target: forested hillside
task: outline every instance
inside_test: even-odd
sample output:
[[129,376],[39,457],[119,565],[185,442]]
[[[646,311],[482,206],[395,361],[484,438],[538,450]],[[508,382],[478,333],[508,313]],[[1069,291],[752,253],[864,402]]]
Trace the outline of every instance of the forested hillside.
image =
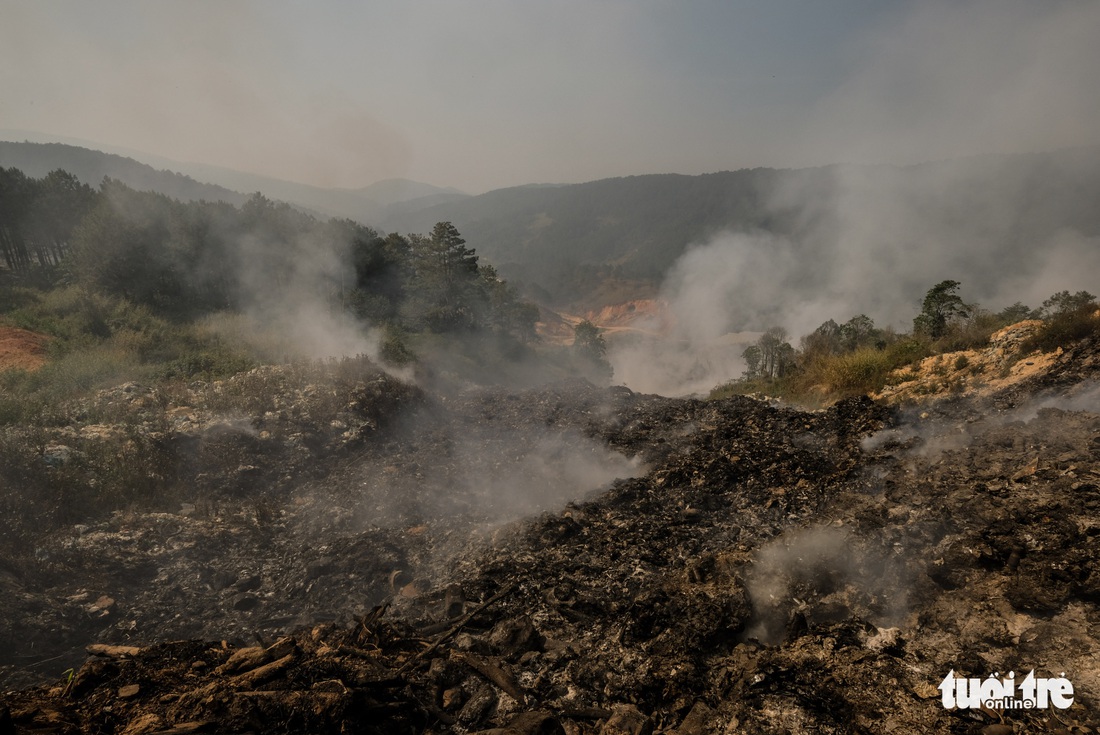
[[[475,197],[405,181],[382,182],[360,190],[327,190],[257,177],[231,180],[312,212],[350,218],[380,232],[427,232],[438,222],[449,221],[526,296],[542,303],[581,311],[656,295],[682,256],[694,246],[704,246],[732,233],[751,236],[737,245],[741,266],[768,270],[754,283],[745,283],[743,273],[726,279],[751,292],[759,283],[788,296],[765,303],[755,296],[737,309],[771,315],[763,321],[776,321],[777,302],[791,303],[790,293],[807,302],[855,294],[852,313],[878,311],[888,302],[917,301],[928,284],[949,276],[964,281],[982,301],[1012,303],[1002,291],[1016,285],[1010,281],[1043,281],[1045,268],[1059,269],[1045,277],[1051,287],[1061,287],[1065,273],[1096,265],[1080,256],[1099,249],[1080,241],[1100,236],[1100,148],[1079,148],[1046,153],[981,157],[908,166],[833,166],[801,170],[749,169],[700,175],[652,174],[566,185],[533,185],[496,190]],[[240,207],[248,196],[120,157],[61,144],[0,143],[0,166],[14,166],[35,178],[61,167],[93,187],[107,176],[138,190],[154,191],[182,201],[225,201]],[[743,328],[762,328],[748,312],[738,320]],[[212,181],[228,172],[205,166],[203,178]],[[1050,291],[1045,286],[1022,297],[1037,300]]]
[[253,362],[363,354],[396,367],[438,353],[437,370],[465,375],[526,359],[539,314],[479,256],[450,222],[435,223],[426,234],[382,234],[349,219],[319,219],[256,193],[239,207],[225,202],[185,202],[157,193],[139,191],[108,177],[96,190],[61,169],[37,179],[13,168],[0,170],[0,327],[24,329],[50,338],[51,363],[40,373],[3,373],[14,398],[9,419],[22,420],[30,394],[41,404],[53,388],[70,392],[128,379],[228,375]]
[[[784,263],[779,291],[797,290],[808,300],[826,293],[822,280],[864,260],[880,260],[899,280],[890,284],[890,298],[918,299],[928,281],[948,274],[960,277],[984,297],[994,297],[1005,273],[989,264],[1011,264],[1016,277],[1026,277],[1041,268],[1045,243],[1064,231],[1091,238],[1100,234],[1100,149],[1088,148],[1037,154],[986,157],[910,166],[836,166],[797,170],[755,169],[695,176],[645,175],[564,186],[534,186],[505,189],[426,209],[385,223],[387,227],[413,231],[433,221],[449,220],[475,240],[507,277],[537,284],[555,301],[595,307],[590,294],[607,281],[648,283],[654,290],[689,246],[705,244],[720,233],[763,233],[771,239],[757,240],[762,248],[780,244]],[[931,263],[944,266],[940,273],[925,273]],[[909,259],[921,272],[910,281]]]

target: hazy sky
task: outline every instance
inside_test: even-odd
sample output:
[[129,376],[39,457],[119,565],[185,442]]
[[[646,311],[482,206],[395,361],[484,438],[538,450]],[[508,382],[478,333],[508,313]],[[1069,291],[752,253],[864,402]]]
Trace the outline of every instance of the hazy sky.
[[836,162],[911,162],[987,152],[1032,150],[1100,143],[1100,3],[1095,0],[752,0],[373,0],[369,2],[188,0],[0,0],[0,129],[39,131],[320,185],[356,187],[397,175],[475,192],[531,182],[577,182],[611,176],[661,172],[697,173],[756,166],[796,167]]

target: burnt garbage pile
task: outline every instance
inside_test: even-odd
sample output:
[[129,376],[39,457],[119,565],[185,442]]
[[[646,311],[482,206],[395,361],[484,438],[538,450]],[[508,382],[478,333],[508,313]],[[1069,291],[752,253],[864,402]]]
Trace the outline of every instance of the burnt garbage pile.
[[[106,624],[72,676],[3,696],[0,732],[322,732],[676,733],[869,732],[1089,732],[1095,730],[1100,677],[1100,593],[1100,415],[1073,401],[1090,388],[1064,389],[1057,407],[1009,396],[984,405],[956,399],[913,412],[888,409],[861,398],[812,414],[741,398],[713,402],[668,399],[572,384],[513,394],[493,390],[424,400],[408,418],[345,452],[313,480],[289,493],[264,523],[173,517],[164,536],[204,547],[203,567],[230,584],[213,592],[175,572],[177,612],[206,619],[199,636],[161,611],[167,604],[151,593],[119,594],[103,620],[151,620],[145,629]],[[938,687],[950,672],[970,678],[1030,670],[1073,680],[1072,707],[1019,710],[944,708]],[[573,498],[547,477],[568,464],[580,489]],[[595,472],[580,457],[613,467],[615,480]],[[139,531],[153,534],[153,517]]]
[[[46,446],[45,453],[27,448],[24,496],[70,486],[101,495],[108,482],[123,483],[120,469],[145,473],[146,503],[126,503],[113,513],[74,514],[68,524],[24,531],[25,542],[0,561],[0,676],[10,687],[48,680],[83,661],[86,644],[128,644],[199,637],[246,641],[324,622],[345,623],[411,583],[414,590],[437,579],[445,560],[464,547],[479,545],[486,530],[548,510],[606,487],[613,478],[635,476],[690,434],[694,409],[680,410],[679,402],[622,390],[601,391],[582,381],[516,394],[484,389],[459,396],[429,395],[358,360],[325,365],[266,366],[218,383],[196,383],[171,395],[130,382],[68,408],[71,421],[30,439]],[[142,452],[155,446],[156,467]]]
[[328,475],[334,462],[391,431],[398,418],[424,402],[420,390],[384,374],[364,359],[326,365],[265,366],[217,383],[196,382],[171,394],[132,382],[56,409],[66,423],[7,430],[0,474],[5,504],[4,553],[0,575],[0,678],[17,682],[39,679],[57,662],[69,665],[86,644],[204,633],[204,625],[225,620],[218,610],[238,614],[252,610],[273,591],[262,586],[273,555],[287,555],[295,546],[280,531],[288,504],[300,488]]

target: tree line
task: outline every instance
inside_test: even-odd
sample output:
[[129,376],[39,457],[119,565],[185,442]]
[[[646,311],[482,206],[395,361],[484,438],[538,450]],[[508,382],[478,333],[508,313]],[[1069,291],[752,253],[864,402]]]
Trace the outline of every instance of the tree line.
[[869,316],[860,314],[841,324],[830,318],[800,340],[800,349],[790,345],[788,332],[782,327],[771,327],[741,353],[746,365],[742,381],[775,381],[812,370],[821,362],[862,351],[889,352],[891,359],[899,364],[931,354],[969,349],[984,345],[997,329],[1028,319],[1041,319],[1046,323],[1031,348],[1046,349],[1086,336],[1096,330],[1097,297],[1086,291],[1060,291],[1043,301],[1041,307],[1033,309],[1019,301],[995,313],[963,300],[959,293],[960,282],[948,279],[937,283],[927,291],[921,303],[921,311],[914,317],[911,332],[902,335],[891,329],[877,327]]
[[94,189],[78,181],[76,177],[57,169],[41,179],[29,178],[16,168],[0,168],[0,257],[8,271],[25,275],[35,269],[45,270],[58,267],[69,248],[71,235],[81,220],[94,205],[97,195]]
[[240,207],[222,202],[182,202],[156,193],[138,191],[107,177],[96,190],[60,169],[36,180],[13,168],[0,169],[0,272],[8,281],[43,286],[74,284],[99,292],[119,296],[171,319],[191,319],[214,311],[237,310],[258,302],[285,300],[303,288],[370,323],[405,330],[441,332],[477,331],[498,333],[522,341],[534,339],[538,308],[521,300],[514,287],[502,280],[492,266],[484,263],[450,222],[440,222],[427,234],[383,234],[350,219],[321,219],[257,193]]

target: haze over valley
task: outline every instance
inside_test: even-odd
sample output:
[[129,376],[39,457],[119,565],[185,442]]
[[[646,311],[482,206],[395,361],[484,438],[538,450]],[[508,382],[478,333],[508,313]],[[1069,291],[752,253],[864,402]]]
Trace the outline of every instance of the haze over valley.
[[[654,174],[567,185],[514,187],[472,196],[406,181],[389,181],[351,193],[252,179],[267,196],[284,199],[313,217],[348,217],[381,232],[427,232],[439,221],[452,222],[478,254],[544,312],[543,337],[570,340],[573,323],[591,318],[605,333],[617,381],[639,390],[672,394],[703,392],[740,374],[744,367],[741,352],[759,333],[778,324],[798,338],[827,320],[869,315],[877,324],[906,331],[925,289],[946,277],[963,282],[967,299],[997,311],[1016,302],[1038,304],[1057,289],[1088,290],[1100,268],[1100,215],[1094,205],[1100,195],[1100,148],[1073,148],[1049,152],[979,157],[909,166],[837,165],[811,169],[754,169],[693,176]],[[38,177],[63,168],[92,186],[108,176],[137,188],[193,201],[218,200],[241,206],[249,195],[119,156],[61,144],[0,143],[0,166],[13,166]]]

